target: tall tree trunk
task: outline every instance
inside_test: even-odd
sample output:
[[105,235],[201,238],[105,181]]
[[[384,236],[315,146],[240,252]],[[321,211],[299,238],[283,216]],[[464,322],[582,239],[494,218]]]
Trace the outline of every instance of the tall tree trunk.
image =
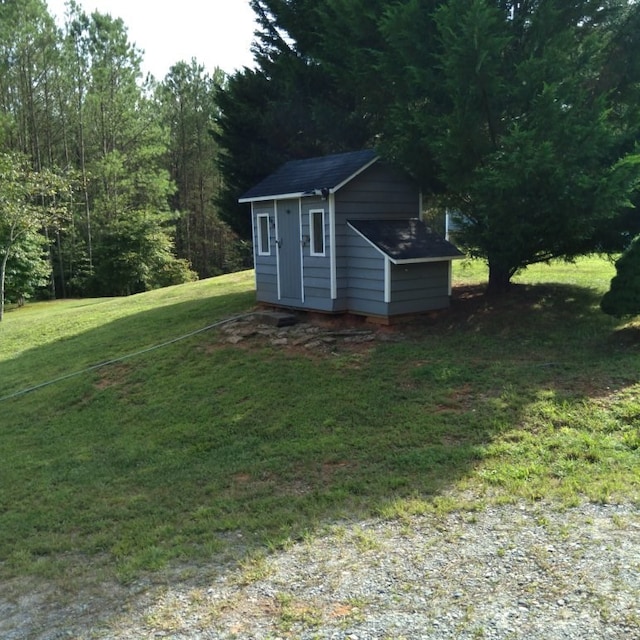
[[[66,289],[63,254],[60,230],[57,228],[56,233],[57,249],[58,265],[60,276],[60,285],[63,299],[66,299],[67,295]],[[52,277],[54,272],[52,271]]]
[[[86,223],[87,241],[88,260],[91,271],[93,271],[93,248],[91,211],[89,198],[88,183],[88,178],[86,164],[86,154],[84,99],[84,85],[79,78],[77,89],[77,104],[78,130],[81,172],[84,209]],[[78,67],[80,70],[80,62],[78,56],[77,60]]]
[[511,278],[513,274],[513,270],[489,258],[489,279],[485,294],[493,296],[506,294],[511,289]]
[[45,224],[43,231],[47,242],[48,263],[49,261],[50,273],[49,277],[50,293],[53,299],[57,299],[57,295],[55,278],[54,261],[54,245],[50,239],[49,230]]
[[5,298],[5,282],[6,266],[8,261],[9,253],[9,248],[5,248],[4,254],[0,263],[0,320],[1,322],[4,316]]

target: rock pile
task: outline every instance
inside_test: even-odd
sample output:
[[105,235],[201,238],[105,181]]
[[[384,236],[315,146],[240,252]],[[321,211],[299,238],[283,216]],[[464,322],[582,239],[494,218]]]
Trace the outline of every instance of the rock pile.
[[275,326],[258,313],[235,321],[223,326],[221,330],[224,336],[224,341],[231,344],[237,344],[251,340],[263,340],[276,347],[296,347],[311,350],[329,351],[337,345],[356,345],[372,342],[376,340],[390,340],[390,335],[385,332],[369,328],[355,328],[348,326],[346,322],[341,323],[340,319],[319,321],[305,318],[301,321],[283,326]]

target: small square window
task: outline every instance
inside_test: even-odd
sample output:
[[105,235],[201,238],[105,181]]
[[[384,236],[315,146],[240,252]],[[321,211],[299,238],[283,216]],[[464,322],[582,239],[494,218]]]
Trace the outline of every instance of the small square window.
[[271,249],[269,214],[266,213],[262,214],[258,214],[257,218],[258,224],[257,228],[258,254],[261,255],[270,255]]
[[324,216],[324,210],[312,210],[310,213],[310,251],[311,255],[325,255]]

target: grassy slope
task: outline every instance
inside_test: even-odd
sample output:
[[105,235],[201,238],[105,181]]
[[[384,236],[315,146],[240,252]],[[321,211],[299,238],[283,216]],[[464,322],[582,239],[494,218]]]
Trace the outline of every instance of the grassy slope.
[[[486,301],[480,294],[483,270],[474,263],[457,264],[453,308],[398,329],[404,339],[376,344],[366,350],[343,347],[326,356],[273,347],[258,340],[249,348],[225,345],[215,330],[0,403],[0,576],[29,573],[64,576],[86,563],[114,568],[122,580],[175,559],[196,559],[227,550],[229,535],[242,531],[246,545],[278,544],[330,520],[373,514],[395,517],[428,509],[462,505],[472,492],[475,501],[552,498],[565,505],[581,499],[638,501],[640,482],[640,339],[635,325],[624,326],[601,314],[596,306],[614,271],[605,260],[587,259],[577,264],[530,268],[507,301]],[[158,343],[253,307],[252,273],[246,272],[123,299],[60,302],[31,306],[8,314],[0,329],[0,395]]]

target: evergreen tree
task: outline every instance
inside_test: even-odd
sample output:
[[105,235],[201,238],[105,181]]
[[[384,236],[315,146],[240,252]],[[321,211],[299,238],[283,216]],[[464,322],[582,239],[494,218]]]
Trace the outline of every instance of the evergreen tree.
[[0,114],[0,141],[4,147],[31,157],[33,166],[38,169],[51,165],[52,147],[56,133],[52,110],[55,69],[58,63],[56,46],[57,32],[43,0],[10,0],[0,3]]
[[[233,209],[231,199],[286,159],[375,143],[382,154],[409,170],[435,205],[457,210],[463,228],[459,237],[468,253],[488,260],[490,271],[488,291],[507,291],[512,276],[527,265],[556,258],[570,258],[593,250],[618,250],[638,222],[628,208],[637,187],[639,171],[635,147],[640,131],[640,65],[637,54],[640,35],[640,5],[627,0],[514,2],[509,0],[371,0],[253,0],[261,29],[255,48],[258,70],[233,77],[222,100],[221,141],[228,151],[221,164],[227,184],[227,210],[248,230],[248,216]],[[292,101],[312,126],[302,126],[290,108]],[[286,124],[277,127],[271,115],[286,115]],[[340,125],[355,125],[349,137]]]
[[80,12],[69,22],[70,52],[77,57],[75,86],[84,97],[76,112],[78,125],[75,164],[81,166],[85,200],[83,210],[87,215],[80,218],[78,227],[86,229],[86,245],[89,249],[89,267],[83,289],[93,295],[117,295],[138,292],[166,283],[168,272],[175,276],[174,284],[191,279],[193,275],[185,262],[175,259],[173,232],[177,215],[171,212],[169,201],[176,189],[164,165],[168,137],[151,96],[151,86],[141,82],[141,54],[129,41],[123,21],[95,12],[89,17]]
[[637,236],[616,262],[616,275],[612,278],[609,291],[603,297],[600,305],[603,312],[618,318],[640,315],[640,236]]
[[36,265],[34,246],[45,246],[48,273],[53,266],[52,295],[106,295],[131,292],[191,279],[190,259],[195,263],[202,277],[233,269],[241,264],[235,236],[219,219],[214,202],[222,181],[214,166],[218,147],[211,136],[217,109],[215,82],[224,83],[223,77],[207,78],[200,67],[184,65],[184,80],[177,83],[188,108],[179,127],[186,137],[180,141],[170,108],[157,97],[153,78],[141,78],[141,52],[130,42],[125,24],[119,19],[96,12],[88,15],[75,0],[68,1],[63,27],[57,28],[43,0],[8,0],[0,3],[0,151],[23,153],[35,172],[62,165],[73,189],[68,205],[73,217],[62,227],[46,226],[12,244],[11,278],[18,278],[18,255],[29,255]]
[[[638,92],[637,35],[640,15],[638,6],[625,1],[595,2],[489,2],[485,0],[452,0],[426,3],[413,0],[388,11],[382,25],[392,55],[384,68],[385,77],[394,79],[397,92],[385,126],[383,148],[410,168],[431,191],[443,195],[442,202],[457,211],[463,228],[457,236],[469,253],[489,261],[489,292],[507,291],[511,277],[527,265],[556,258],[569,258],[624,242],[624,234],[612,234],[627,209],[639,177],[634,147],[640,128],[637,108]],[[438,181],[429,185],[423,171],[425,162]],[[400,29],[405,37],[395,37]]]
[[372,143],[371,128],[356,107],[357,100],[351,87],[342,83],[326,64],[319,64],[314,51],[321,41],[323,2],[304,0],[251,0],[260,28],[254,47],[257,68],[243,70],[230,77],[217,99],[221,111],[218,121],[217,140],[223,149],[219,156],[219,166],[224,179],[224,187],[218,200],[222,217],[243,237],[250,238],[250,222],[246,207],[237,204],[239,194],[270,173],[285,161],[336,152],[359,149]]

